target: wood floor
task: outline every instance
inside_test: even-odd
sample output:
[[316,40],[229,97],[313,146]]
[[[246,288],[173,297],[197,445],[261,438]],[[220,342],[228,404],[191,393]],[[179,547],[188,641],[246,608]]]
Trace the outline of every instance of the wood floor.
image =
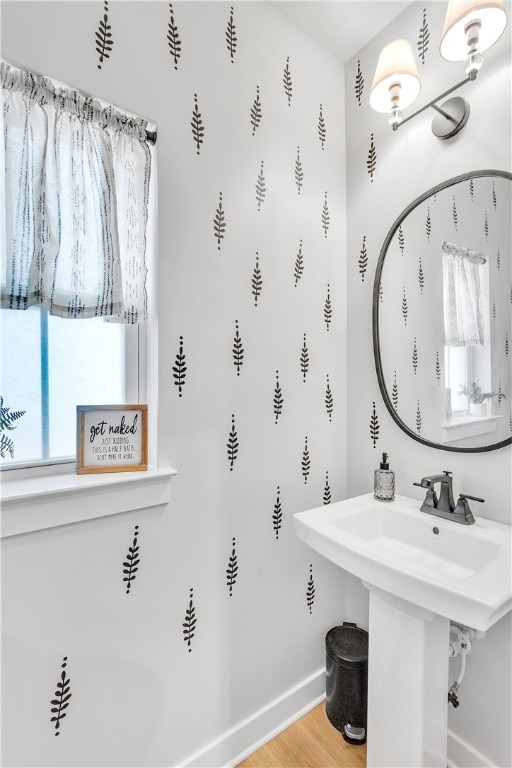
[[346,743],[342,736],[329,722],[325,713],[325,704],[322,703],[245,760],[236,768],[366,768],[366,745],[359,746]]

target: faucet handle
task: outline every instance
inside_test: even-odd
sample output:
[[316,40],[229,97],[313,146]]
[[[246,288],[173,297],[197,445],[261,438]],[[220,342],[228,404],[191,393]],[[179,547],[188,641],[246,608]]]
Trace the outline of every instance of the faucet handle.
[[469,499],[480,502],[484,502],[484,499],[460,493],[458,501],[454,511],[454,515],[458,516],[459,519],[466,524],[471,524],[475,522],[474,517],[467,500]]
[[448,476],[452,476],[453,474],[453,472],[451,471],[443,470],[443,473]]
[[482,504],[486,500],[480,497],[476,497],[471,495],[460,493],[459,498],[465,499],[469,499],[474,501],[481,502]]

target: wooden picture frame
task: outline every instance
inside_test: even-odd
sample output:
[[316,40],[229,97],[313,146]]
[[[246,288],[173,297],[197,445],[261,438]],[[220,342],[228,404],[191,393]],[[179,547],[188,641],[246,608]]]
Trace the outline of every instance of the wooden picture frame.
[[76,474],[146,471],[148,467],[147,454],[147,404],[123,404],[119,405],[77,405],[77,439]]

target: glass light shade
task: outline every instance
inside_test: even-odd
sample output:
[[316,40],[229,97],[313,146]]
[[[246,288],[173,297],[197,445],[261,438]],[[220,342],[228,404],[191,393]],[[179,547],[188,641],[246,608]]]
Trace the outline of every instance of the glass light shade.
[[478,50],[482,52],[489,48],[499,39],[507,24],[507,15],[504,3],[500,0],[449,0],[448,7],[440,47],[441,56],[448,61],[464,61],[468,55],[468,48],[465,28],[471,21],[480,20]]
[[390,91],[391,86],[398,83],[400,87],[399,104],[400,108],[404,108],[411,104],[420,93],[421,85],[411,46],[407,40],[401,39],[390,42],[384,47],[380,54],[370,94],[370,105],[375,111],[388,113],[392,106]]

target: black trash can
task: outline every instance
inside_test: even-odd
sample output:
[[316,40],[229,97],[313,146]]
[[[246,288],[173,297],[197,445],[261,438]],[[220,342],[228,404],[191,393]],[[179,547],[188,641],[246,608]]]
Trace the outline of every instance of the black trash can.
[[326,635],[326,714],[332,725],[341,732],[346,742],[353,744],[366,744],[367,720],[368,659],[368,633],[352,623],[344,622],[342,626],[333,627]]

